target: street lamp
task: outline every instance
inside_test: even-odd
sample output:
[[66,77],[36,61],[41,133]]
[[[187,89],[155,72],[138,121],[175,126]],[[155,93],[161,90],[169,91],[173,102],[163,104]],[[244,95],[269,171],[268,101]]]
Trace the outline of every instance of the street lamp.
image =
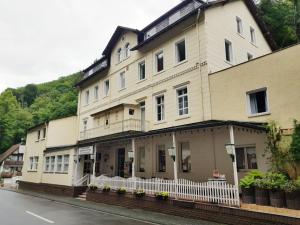
[[235,157],[234,158],[235,152],[235,145],[230,143],[231,144],[225,144],[225,148],[228,155],[230,155],[231,158],[234,163]]
[[134,152],[132,151],[128,151],[128,157],[132,162],[134,158]]
[[172,147],[168,149],[169,156],[172,158],[175,163],[176,155],[176,148],[174,147]]

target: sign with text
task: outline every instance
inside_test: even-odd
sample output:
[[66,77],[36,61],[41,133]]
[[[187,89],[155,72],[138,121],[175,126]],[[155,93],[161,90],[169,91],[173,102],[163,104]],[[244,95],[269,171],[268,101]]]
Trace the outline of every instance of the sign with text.
[[92,155],[93,153],[93,146],[87,146],[85,147],[80,147],[79,150],[79,155]]

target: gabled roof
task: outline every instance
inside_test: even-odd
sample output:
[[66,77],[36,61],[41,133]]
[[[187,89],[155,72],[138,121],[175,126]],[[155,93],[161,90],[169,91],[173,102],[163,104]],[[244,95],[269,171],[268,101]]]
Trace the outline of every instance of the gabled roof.
[[137,34],[138,35],[140,35],[141,32],[139,30],[131,28],[120,26],[118,26],[112,36],[110,40],[104,50],[102,54],[103,55],[108,56],[106,57],[110,56],[110,54],[114,46],[119,39],[121,35],[125,32],[133,32]]
[[12,154],[20,147],[20,144],[16,144],[12,146],[2,154],[0,156],[0,164]]

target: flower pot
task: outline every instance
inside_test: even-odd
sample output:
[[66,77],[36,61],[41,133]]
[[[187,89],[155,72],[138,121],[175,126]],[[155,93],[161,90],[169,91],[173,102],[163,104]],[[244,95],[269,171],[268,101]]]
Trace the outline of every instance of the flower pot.
[[285,207],[286,203],[285,202],[285,195],[284,191],[280,190],[271,190],[269,191],[270,199],[270,205],[274,207],[281,208]]
[[255,201],[257,205],[263,205],[267,206],[270,205],[269,192],[270,191],[266,189],[256,188],[255,189]]
[[285,193],[286,199],[286,204],[287,208],[291,209],[300,210],[300,191],[295,191],[293,192],[287,192]]
[[248,204],[254,204],[255,202],[255,192],[254,188],[242,188],[242,202]]

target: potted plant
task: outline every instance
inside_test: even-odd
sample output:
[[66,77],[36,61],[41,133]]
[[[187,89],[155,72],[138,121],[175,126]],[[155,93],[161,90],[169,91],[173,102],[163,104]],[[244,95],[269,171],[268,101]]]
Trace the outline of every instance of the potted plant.
[[119,195],[124,195],[126,193],[126,189],[122,187],[118,189],[117,192]]
[[3,187],[4,185],[4,180],[1,176],[0,178],[0,187]]
[[95,192],[98,188],[99,187],[95,184],[90,184],[88,185],[89,191]]
[[261,178],[263,179],[259,179],[255,180],[254,184],[255,188],[255,203],[258,205],[263,205],[267,206],[270,205],[269,194],[269,188],[267,181],[265,177]]
[[255,185],[255,180],[264,178],[263,177],[263,173],[257,170],[254,170],[250,172],[240,181],[240,186],[242,190],[242,199],[243,203],[252,204],[256,203],[255,202],[255,188],[254,183]]
[[291,209],[295,209],[295,205],[296,195],[297,189],[295,181],[289,181],[283,186],[283,190],[285,191],[286,200],[286,204],[287,208]]
[[165,201],[168,200],[169,196],[169,193],[167,192],[159,192],[155,194],[156,199]]
[[134,195],[138,198],[143,198],[145,195],[145,191],[143,190],[136,190],[134,193]]
[[285,206],[285,194],[283,188],[283,187],[288,181],[287,177],[284,175],[280,173],[269,173],[266,175],[266,179],[268,184],[270,200],[270,204],[271,206],[281,208]]
[[111,189],[110,186],[106,185],[102,188],[102,192],[106,193],[110,192]]

